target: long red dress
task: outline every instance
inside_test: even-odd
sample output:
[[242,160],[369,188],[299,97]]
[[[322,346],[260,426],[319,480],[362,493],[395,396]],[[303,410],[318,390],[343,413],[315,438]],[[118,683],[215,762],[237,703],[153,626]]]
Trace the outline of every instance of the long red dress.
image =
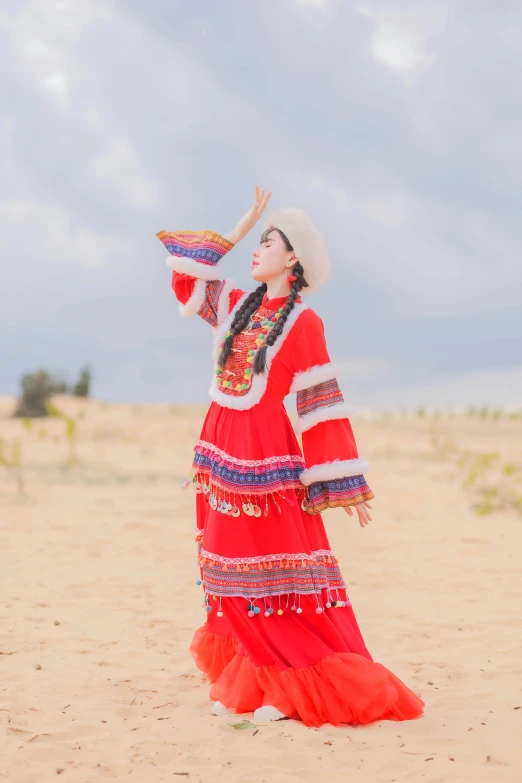
[[[346,405],[336,379],[337,369],[328,356],[322,320],[299,297],[274,345],[267,348],[267,370],[261,375],[252,374],[253,357],[286,303],[287,297],[267,299],[267,294],[245,330],[235,337],[233,352],[224,368],[216,366],[220,348],[245,293],[219,275],[221,259],[234,245],[211,231],[160,232],[158,236],[170,252],[167,263],[173,270],[172,285],[183,315],[199,314],[214,328],[214,374],[210,390],[212,401],[194,450],[193,479],[196,490],[198,560],[207,621],[196,630],[189,649],[196,663],[212,683],[210,698],[241,714],[268,704],[309,726],[367,723],[383,719],[406,720],[423,713],[424,702],[383,665],[374,661],[363,640],[336,557],[331,550],[320,512],[329,507],[353,504],[375,497],[363,475],[369,464],[358,455]],[[296,429],[302,436],[302,450],[282,401],[289,392],[296,392],[298,419]]]

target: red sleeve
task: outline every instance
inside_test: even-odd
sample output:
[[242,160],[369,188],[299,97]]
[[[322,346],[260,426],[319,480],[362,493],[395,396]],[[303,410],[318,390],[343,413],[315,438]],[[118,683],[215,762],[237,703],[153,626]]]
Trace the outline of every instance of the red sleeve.
[[173,271],[172,287],[180,305],[180,315],[187,316],[196,313],[214,328],[225,319],[239,300],[245,294],[242,290],[235,287],[235,280],[228,278],[209,281],[201,280]]
[[338,381],[339,367],[331,362],[326,344],[323,321],[311,310],[305,321],[303,329],[296,342],[294,357],[294,374],[290,391],[295,392],[298,417],[295,431],[302,436],[303,453],[307,467],[300,477],[303,484],[309,488],[309,513],[317,513],[325,508],[344,505],[351,505],[374,497],[362,474],[369,468],[369,463],[359,455],[350,419],[352,411],[345,402]]
[[176,297],[180,304],[186,304],[187,302],[193,294],[196,278],[190,276],[186,274],[180,273],[173,270],[172,273],[172,287]]
[[188,316],[196,313],[214,327],[221,323],[244,293],[241,289],[237,288],[234,279],[221,277],[221,258],[235,246],[216,232],[204,231],[178,231],[172,232],[162,231],[156,234],[168,251],[167,264],[172,270],[172,287],[179,304],[180,315]]

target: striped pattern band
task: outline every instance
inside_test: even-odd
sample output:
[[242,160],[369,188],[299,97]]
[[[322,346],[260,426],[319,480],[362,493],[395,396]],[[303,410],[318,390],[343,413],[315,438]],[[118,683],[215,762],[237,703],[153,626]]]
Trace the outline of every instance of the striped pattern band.
[[200,316],[212,326],[215,327],[218,322],[218,303],[221,295],[226,284],[226,280],[220,280],[206,281],[205,301],[198,311],[198,315]]
[[171,255],[196,261],[209,266],[215,266],[228,251],[235,246],[220,235],[210,231],[204,230],[202,231],[180,231],[176,232],[160,231],[157,236]]
[[235,596],[247,598],[260,598],[291,593],[304,594],[319,594],[322,589],[346,589],[336,558],[329,550],[322,550],[306,554],[283,554],[252,558],[224,558],[200,549],[198,557],[205,591],[216,596]]
[[374,494],[367,484],[363,475],[359,475],[333,480],[313,483],[310,487],[308,502],[307,513],[312,514],[320,513],[328,508],[333,508],[343,506],[354,505],[362,501],[373,499]]
[[283,455],[262,460],[241,460],[231,456],[210,443],[200,440],[194,448],[195,452],[192,465],[193,471],[199,476],[204,477],[215,486],[227,491],[242,494],[264,494],[281,490],[301,488],[301,483],[299,478],[305,467],[304,459],[299,455]]
[[333,378],[324,382],[296,392],[296,404],[298,416],[303,416],[314,412],[321,408],[344,402],[344,399],[336,378]]

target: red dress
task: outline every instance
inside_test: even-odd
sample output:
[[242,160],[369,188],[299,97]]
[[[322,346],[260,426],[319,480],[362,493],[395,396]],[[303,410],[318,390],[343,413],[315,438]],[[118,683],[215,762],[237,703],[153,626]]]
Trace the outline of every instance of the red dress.
[[[374,497],[363,475],[369,463],[358,455],[347,408],[337,382],[337,369],[328,356],[322,320],[299,296],[274,345],[267,348],[267,370],[259,376],[252,373],[253,357],[287,302],[287,296],[268,300],[266,295],[245,329],[235,337],[233,351],[224,368],[217,365],[220,347],[246,294],[232,280],[219,278],[220,259],[234,246],[218,234],[209,231],[160,232],[158,236],[170,252],[167,263],[173,270],[172,284],[183,315],[199,314],[214,328],[214,375],[210,389],[211,403],[194,451],[193,478],[196,490],[198,560],[207,621],[195,632],[189,651],[212,684],[209,696],[237,713],[250,712],[263,705],[272,705],[289,717],[301,720],[308,726],[367,723],[383,719],[406,720],[423,713],[424,702],[382,664],[373,661],[358,626],[337,559],[332,553],[320,511],[330,507],[352,505]],[[302,437],[302,450],[282,401],[289,392],[296,392],[298,418],[296,430]]]

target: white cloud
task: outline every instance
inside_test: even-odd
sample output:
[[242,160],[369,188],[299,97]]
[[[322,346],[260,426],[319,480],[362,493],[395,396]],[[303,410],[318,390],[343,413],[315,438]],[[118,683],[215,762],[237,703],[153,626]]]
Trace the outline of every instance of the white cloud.
[[406,225],[408,218],[408,206],[405,199],[398,193],[388,195],[388,198],[379,195],[371,196],[360,203],[360,209],[366,216],[376,224],[383,227],[394,227],[398,228]]
[[12,18],[7,26],[7,38],[11,45],[11,50],[15,59],[31,80],[45,93],[62,105],[66,103],[70,88],[70,81],[63,47],[57,40],[44,40],[49,21],[42,18],[37,26],[26,12],[21,12],[19,16]]
[[419,369],[416,378],[411,372],[403,379],[403,373],[387,359],[376,357],[345,357],[335,356],[331,358],[340,367],[339,382],[345,400],[359,411],[366,407],[389,408],[397,406],[411,409],[420,406],[446,407],[451,406],[499,406],[520,410],[522,397],[522,367],[480,369],[447,374],[442,377],[425,367]]
[[[484,406],[503,407],[511,409],[520,409],[522,396],[522,367],[514,367],[509,369],[485,369],[450,375],[444,378],[433,376],[401,383],[390,377],[384,377],[373,386],[365,385],[364,392],[360,391],[354,394],[354,405],[387,408],[394,406],[413,408],[419,406],[450,407]],[[352,377],[351,386],[356,389],[358,384],[357,376]]]
[[[0,215],[4,228],[0,235],[0,250],[6,259],[9,249],[22,243],[27,249],[34,264],[35,256],[45,256],[45,263],[53,265],[57,264],[80,265],[96,269],[102,268],[106,263],[114,262],[115,256],[131,253],[132,248],[130,243],[113,236],[94,231],[74,217],[70,211],[59,205],[19,200],[0,203]],[[25,274],[22,268],[21,277]]]
[[61,96],[65,96],[68,92],[69,87],[67,75],[62,71],[58,70],[43,79],[43,85],[49,92],[58,97]]
[[[521,114],[513,97],[514,75],[520,71],[519,10],[507,3],[501,13],[485,4],[460,11],[459,24],[445,25],[448,1],[370,0],[358,2],[306,0],[278,4],[277,20],[266,3],[243,3],[238,14],[208,1],[201,4],[154,0],[147,10],[136,0],[11,0],[0,16],[0,76],[4,89],[0,137],[3,195],[0,263],[8,269],[8,311],[2,310],[4,336],[14,318],[24,324],[35,362],[63,331],[56,305],[65,302],[85,312],[71,339],[83,328],[86,348],[99,357],[99,340],[107,351],[105,368],[113,368],[114,398],[118,397],[118,367],[123,360],[119,330],[139,330],[134,313],[141,312],[140,335],[172,334],[173,355],[193,357],[198,326],[175,318],[175,302],[159,305],[170,292],[156,230],[183,225],[227,230],[249,205],[252,184],[260,179],[273,193],[272,206],[299,205],[309,210],[326,234],[335,270],[333,281],[316,300],[327,319],[337,354],[347,346],[344,291],[349,292],[349,313],[361,355],[379,356],[383,342],[392,347],[399,370],[376,358],[347,360],[349,389],[363,383],[382,395],[424,356],[431,373],[430,352],[446,352],[443,366],[485,366],[510,362],[516,337],[516,307],[520,306],[519,262],[522,232],[518,218]],[[248,286],[252,282],[241,258],[251,239],[226,262]],[[155,380],[136,371],[132,394],[147,395]],[[100,266],[104,265],[106,321],[100,326]],[[135,344],[136,367],[147,359],[147,349]],[[16,374],[23,359],[16,354],[9,365]],[[196,380],[187,377],[187,395],[195,394]],[[106,303],[119,295],[118,316]],[[159,360],[151,375],[167,372]],[[7,377],[6,363],[0,369],[0,383]],[[398,384],[398,397],[408,391]]]
[[0,27],[6,34],[14,59],[28,76],[41,88],[54,98],[62,101],[69,94],[71,71],[74,67],[74,46],[84,27],[95,19],[101,19],[109,13],[105,6],[97,0],[74,0],[74,2],[48,2],[41,0],[20,4],[15,14],[2,16]]
[[393,312],[410,317],[440,317],[487,311],[493,307],[510,306],[519,302],[519,244],[516,234],[495,229],[495,218],[469,206],[455,214],[451,205],[431,203],[403,185],[389,186],[384,178],[375,184],[356,183],[343,189],[329,183],[326,178],[299,172],[287,172],[287,180],[293,183],[293,189],[329,208],[332,223],[328,240],[343,247],[343,257],[333,259],[335,279],[349,280],[352,275],[362,278],[377,289],[386,291]]
[[121,200],[125,201],[138,208],[151,208],[157,204],[159,193],[158,187],[152,178],[147,176],[129,139],[113,137],[108,139],[99,152],[92,159],[89,166],[89,176],[95,180],[98,187],[106,188]]
[[407,2],[407,10],[402,3],[398,5],[382,0],[361,0],[355,6],[357,13],[375,23],[370,43],[371,53],[375,60],[398,72],[407,84],[412,84],[417,76],[428,70],[435,63],[436,55],[429,49],[431,41],[443,31],[447,18],[448,12],[446,4],[440,0],[436,3],[428,2],[412,4]]

